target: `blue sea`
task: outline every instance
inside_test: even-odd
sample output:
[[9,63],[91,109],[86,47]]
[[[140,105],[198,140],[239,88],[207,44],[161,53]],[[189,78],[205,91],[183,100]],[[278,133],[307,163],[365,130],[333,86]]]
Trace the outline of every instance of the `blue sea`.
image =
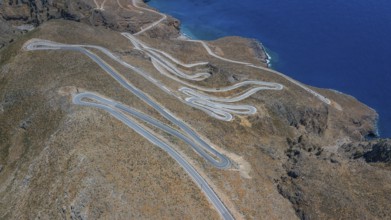
[[353,96],[376,110],[380,116],[378,127],[381,137],[391,137],[391,12],[391,0],[243,0],[150,0],[147,4],[182,21],[182,32],[193,38],[204,40],[212,40],[220,37],[234,35],[258,39],[264,44],[272,58],[272,68],[284,73],[304,83],[318,87],[335,89]]

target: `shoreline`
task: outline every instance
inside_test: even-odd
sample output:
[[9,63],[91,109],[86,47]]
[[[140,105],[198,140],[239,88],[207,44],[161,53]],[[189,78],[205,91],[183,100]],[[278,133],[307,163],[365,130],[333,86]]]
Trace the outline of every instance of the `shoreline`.
[[[271,63],[272,59],[271,55],[267,52],[266,48],[264,47],[262,42],[258,39],[254,39],[256,38],[252,39],[254,40],[259,48],[265,56],[266,57],[261,59],[265,62],[268,68],[272,69],[272,65]],[[187,40],[201,40],[203,39],[194,38],[189,35],[191,34],[187,34],[183,29],[181,24],[179,27],[179,35],[178,39]],[[250,38],[245,38],[248,39]],[[226,37],[228,37],[227,35]],[[239,37],[241,37],[240,35]]]
[[[254,40],[258,46],[262,51],[265,56],[265,58],[261,58],[264,62],[268,68],[272,69],[272,63],[271,65],[272,57],[269,53],[268,53],[266,49],[263,45],[262,41],[260,39],[252,38],[248,38],[241,36],[237,36],[243,38],[250,39]],[[210,41],[214,41],[212,40],[205,40],[197,38],[192,34],[189,34],[184,31],[183,25],[180,21],[180,25],[178,29],[179,33],[179,35],[178,39],[187,40],[195,40]],[[149,4],[150,0],[141,0],[145,3],[144,4],[162,14],[167,14],[162,12],[156,8],[150,5]],[[219,37],[219,38],[213,40],[216,40],[223,37]],[[225,36],[224,37],[229,37],[229,35]]]
[[[266,64],[266,67],[272,69],[272,63],[271,65],[272,57],[267,51],[260,39],[252,38],[247,38],[242,36],[238,36],[240,37],[254,40],[258,46],[261,50],[264,55],[265,56],[260,59]],[[193,34],[193,37],[191,36],[192,34],[189,34],[184,31],[183,24],[180,22],[180,26],[178,28],[179,34],[178,39],[187,40],[198,40],[207,41],[209,40],[204,40],[196,38]],[[165,16],[166,13],[161,12],[156,8],[150,5],[149,4],[150,0],[142,0],[144,4],[156,11],[157,13],[164,14]],[[229,37],[228,35],[224,37]],[[178,18],[178,21],[181,21],[179,20]],[[220,38],[215,39],[216,40]]]
[[[272,68],[272,62],[273,58],[272,57],[267,51],[260,40],[255,38],[248,38],[241,36],[237,36],[246,39],[250,39],[255,41],[259,49],[261,49],[261,50],[265,57],[261,57],[262,63],[266,64],[266,68],[267,68],[274,72],[278,71]],[[178,39],[189,40],[210,41],[218,40],[219,39],[223,37],[221,37],[217,38],[213,40],[203,40],[196,38],[193,34],[189,34],[184,31],[183,25],[181,22],[178,28],[179,34]],[[380,116],[377,110],[371,107],[364,103],[364,105],[365,105],[371,109],[378,115],[375,121],[374,122],[376,130],[374,134],[375,138],[382,138],[381,136],[381,132],[379,124],[380,122]],[[149,5],[150,0],[141,0],[145,3],[144,4],[153,9],[158,12],[156,13],[167,14],[162,12],[156,8]],[[333,90],[337,91],[337,90],[330,88],[325,88],[328,90]],[[224,36],[224,37],[228,37],[231,35],[226,35],[228,36]],[[354,96],[351,96],[356,99],[358,99]]]
[[271,60],[272,62],[272,58],[271,56],[267,51],[263,44],[259,39],[255,39],[258,45],[262,50],[265,55],[266,55],[265,61],[268,67],[270,68],[272,67]]

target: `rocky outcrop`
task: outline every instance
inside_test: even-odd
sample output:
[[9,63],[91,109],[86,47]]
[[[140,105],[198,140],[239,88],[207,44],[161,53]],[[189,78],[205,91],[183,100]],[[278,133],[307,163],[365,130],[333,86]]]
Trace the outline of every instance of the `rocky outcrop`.
[[[121,1],[125,5],[120,5],[115,1],[109,1],[103,5],[107,10],[98,8],[94,1],[90,0],[55,0],[51,1],[43,0],[11,0],[7,1],[0,1],[0,49],[11,42],[17,37],[31,29],[38,26],[47,21],[55,19],[62,19],[86,23],[95,26],[103,26],[118,31],[124,31],[132,33],[138,32],[144,24],[148,24],[152,21],[159,19],[158,15],[151,13],[144,13],[140,15],[141,11],[131,10],[127,7],[127,1]],[[152,37],[167,37],[179,35],[179,21],[171,17],[170,17],[163,23],[167,24],[148,33]],[[26,25],[32,27],[26,29]]]
[[372,149],[364,154],[363,156],[367,162],[372,163],[381,162],[391,164],[391,141],[389,140],[387,141],[380,141],[377,143],[373,145]]
[[[295,140],[287,139],[289,147],[286,153],[288,159],[284,166],[286,172],[277,182],[277,187],[281,195],[288,199],[292,204],[298,217],[302,219],[318,219],[329,218],[333,219],[338,218],[347,219],[353,218],[357,219],[361,218],[366,219],[388,219],[391,215],[389,211],[389,201],[390,186],[389,181],[391,180],[390,169],[390,161],[391,149],[390,140],[378,140],[358,142],[352,142],[331,148],[310,144],[306,136],[301,136]],[[377,208],[372,208],[375,203]]]
[[387,139],[379,139],[381,140],[376,140],[361,142],[356,142],[345,144],[341,147],[340,152],[346,155],[350,158],[354,159],[358,159],[363,158],[366,162],[371,163],[382,163],[391,164],[391,140]]
[[322,135],[326,131],[328,124],[328,120],[329,114],[327,106],[321,106],[318,108],[307,106],[300,108],[295,107],[297,106],[292,106],[284,105],[276,101],[273,107],[273,111],[283,119],[281,120],[286,120],[289,125],[298,129],[303,129],[307,132],[316,135]]
[[73,1],[59,0],[55,1],[37,0],[11,0],[7,2],[3,2],[0,6],[0,12],[1,16],[4,20],[9,21],[14,25],[30,24],[36,26],[37,26],[46,21],[52,19],[57,19],[61,18],[71,20],[80,21],[83,17],[87,16],[92,7],[88,1],[79,0],[77,1]]

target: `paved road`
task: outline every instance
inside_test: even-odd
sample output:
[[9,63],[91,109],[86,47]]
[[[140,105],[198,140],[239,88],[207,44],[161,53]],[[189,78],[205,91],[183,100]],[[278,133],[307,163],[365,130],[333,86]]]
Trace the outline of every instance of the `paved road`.
[[[173,129],[169,128],[160,122],[144,114],[124,105],[97,95],[93,93],[81,93],[74,96],[73,101],[76,104],[91,107],[99,108],[109,113],[155,145],[157,146],[169,154],[190,176],[196,184],[200,187],[203,192],[215,207],[216,209],[224,219],[233,219],[233,217],[228,210],[208,184],[194,168],[183,157],[167,144],[158,138],[153,134],[125,115],[123,111],[156,126],[173,134],[181,135]],[[84,98],[95,102],[83,101]]]
[[[210,88],[198,86],[181,79],[182,78],[187,80],[200,81],[210,77],[210,74],[206,72],[201,72],[190,75],[177,68],[176,65],[188,68],[199,66],[204,66],[208,64],[208,62],[200,62],[192,64],[186,64],[178,60],[166,52],[150,47],[129,33],[122,33],[123,36],[130,40],[136,49],[142,51],[151,58],[151,61],[155,68],[157,70],[163,75],[186,86],[179,89],[179,91],[186,95],[185,101],[189,105],[199,109],[205,112],[211,116],[220,120],[231,121],[233,118],[232,114],[239,114],[246,115],[255,114],[257,110],[255,107],[247,105],[234,105],[229,103],[238,102],[247,98],[257,92],[263,90],[282,90],[283,88],[282,84],[252,80],[240,82],[230,86],[219,88]],[[242,87],[250,87],[250,88],[233,97],[221,97],[203,93],[201,92],[218,93],[226,92],[240,88]]]
[[[241,115],[255,114],[257,110],[253,106],[230,104],[231,103],[240,101],[261,90],[279,90],[284,89],[282,85],[277,83],[273,83],[251,80],[253,81],[244,81],[230,86],[219,88],[210,88],[197,86],[179,79],[171,74],[154,62],[153,56],[151,57],[152,62],[160,73],[187,86],[179,89],[180,92],[188,97],[184,98],[184,99],[175,92],[171,90],[162,83],[153,78],[151,75],[129,64],[118,57],[105,48],[93,45],[68,45],[41,40],[40,39],[39,44],[45,43],[45,47],[39,48],[43,46],[35,47],[35,50],[40,49],[47,49],[47,47],[54,49],[59,46],[63,47],[82,48],[90,48],[98,50],[125,67],[130,69],[157,86],[163,91],[177,98],[182,102],[205,112],[209,115],[220,120],[229,121],[233,119],[232,114],[243,114]],[[224,98],[198,92],[196,90],[212,93],[219,93],[231,91],[243,87],[255,87],[256,88],[250,88],[236,96]],[[134,41],[135,46],[138,50],[148,46],[146,46],[140,41]],[[171,62],[161,57],[162,66]],[[188,65],[203,65],[207,62],[202,62],[194,64],[185,64]],[[123,34],[132,40],[134,37],[127,36],[130,34]],[[30,47],[34,45],[33,41]],[[193,89],[187,88],[192,87]],[[170,65],[175,65],[171,63]]]
[[[99,102],[104,103],[112,108],[115,108],[133,116],[153,126],[162,130],[167,133],[172,135],[180,139],[190,146],[200,155],[210,163],[216,167],[221,169],[230,168],[230,162],[225,156],[221,154],[210,146],[205,143],[198,135],[194,133],[188,136],[192,138],[190,138],[177,130],[171,127],[166,125],[160,121],[154,118],[144,114],[134,109],[120,103],[111,100],[107,98],[104,98],[93,93],[85,92],[75,96],[74,101],[75,104],[80,104],[80,100],[83,98],[89,98]],[[209,152],[210,154],[206,153]]]
[[[166,143],[126,115],[135,117],[182,140],[206,160],[217,168],[227,168],[231,165],[229,159],[217,151],[196,134],[192,129],[166,109],[129,82],[101,58],[86,48],[97,49],[115,61],[141,75],[164,91],[182,100],[181,97],[176,96],[170,89],[160,83],[149,74],[125,62],[105,48],[92,45],[70,45],[41,40],[32,40],[23,47],[27,50],[69,50],[83,53],[95,62],[121,85],[157,111],[164,117],[180,128],[182,132],[176,130],[160,121],[127,106],[96,94],[88,92],[77,94],[73,97],[74,104],[98,108],[107,112],[122,122],[152,143],[167,152],[174,160],[178,162],[205,194],[219,213],[225,219],[233,219],[232,215],[208,184],[200,175],[185,159]],[[189,87],[182,87],[179,91],[189,96],[184,100],[187,104],[200,109],[212,116],[219,119],[228,121],[233,119],[230,113],[241,114],[253,114],[257,111],[253,106],[245,105],[233,105],[227,103],[238,102],[261,90],[269,89],[274,90],[280,90],[284,88],[281,84],[258,81],[248,81],[221,88],[208,88],[197,86],[177,78],[178,77],[189,80],[200,81],[210,77],[210,73],[202,72],[189,75],[176,67],[178,65],[188,69],[198,66],[206,66],[209,62],[200,62],[187,65],[165,52],[148,46],[133,36],[127,33],[123,33],[132,43],[138,49],[143,51],[150,56],[153,64],[160,73]],[[277,74],[281,76],[312,94],[328,105],[332,101],[285,75],[276,71],[249,63],[229,59],[216,55],[204,41],[188,40],[200,43],[205,48],[209,55],[224,61],[260,69]],[[221,97],[209,95],[198,91],[214,93],[230,91],[248,85],[255,87],[233,97]],[[134,35],[139,35],[149,30],[165,20],[167,16],[150,9],[138,6],[136,0],[132,0],[134,8],[159,14],[163,17]],[[98,10],[104,10],[105,1],[99,6],[98,2],[94,0]]]
[[[95,62],[121,85],[159,112],[163,116],[181,129],[185,134],[182,133],[164,124],[158,120],[153,118],[115,101],[99,96],[93,93],[81,93],[74,96],[73,101],[75,104],[99,108],[106,111],[144,137],[150,142],[164,150],[179,163],[198,185],[215,207],[221,216],[225,219],[233,219],[231,214],[208,184],[190,164],[179,154],[167,144],[148,131],[136,122],[127,117],[124,112],[138,118],[162,130],[179,138],[192,147],[196,152],[213,165],[222,169],[230,167],[230,162],[228,158],[221,154],[208,144],[188,126],[183,122],[175,117],[173,114],[150,98],[140,90],[133,85],[98,56],[90,51],[79,45],[71,45],[61,44],[49,41],[41,40],[32,40],[25,45],[23,49],[32,51],[37,50],[68,50],[80,52],[86,55]],[[83,98],[87,98],[96,102],[84,101]],[[99,47],[89,46],[98,50]]]
[[[149,47],[145,44],[132,35],[128,33],[122,33],[123,36],[130,40],[130,42],[134,45],[135,49],[145,52],[153,61],[158,63],[163,66],[169,71],[173,74],[181,78],[197,81],[201,81],[209,77],[210,77],[210,73],[204,72],[194,73],[190,75],[190,74],[185,73],[177,68],[174,64],[158,54],[157,52],[160,52],[164,54],[168,54],[162,51],[154,49]],[[202,63],[190,64],[186,64],[182,65],[183,63],[174,58],[170,55],[169,54],[169,59],[173,60],[176,64],[187,67],[201,66],[201,65],[205,66],[207,63],[203,62]]]
[[[210,48],[205,42],[200,40],[196,40],[186,39],[186,41],[200,43],[206,50],[208,54],[218,59],[228,62],[232,63],[239,64],[262,70],[279,75],[287,80],[303,89],[313,95],[321,101],[329,105],[331,104],[331,100],[326,97],[311,89],[299,82],[284,74],[266,67],[255,65],[251,63],[239,61],[234,60],[222,57],[214,53]],[[167,18],[165,14],[146,8],[138,6],[138,5],[134,2],[138,0],[133,0],[133,5],[139,9],[147,11],[158,14],[162,16],[162,18],[136,34],[134,35],[138,35],[154,27],[161,22]]]
[[[116,71],[109,65],[98,56],[85,48],[78,45],[71,45],[61,44],[53,42],[40,40],[35,40],[26,45],[25,49],[30,50],[68,50],[77,51],[82,53],[86,55],[99,65],[105,71],[124,87],[143,101],[153,108],[163,116],[177,126],[197,143],[202,147],[202,151],[196,144],[190,144],[196,152],[200,153],[205,159],[218,168],[226,168],[230,167],[230,162],[225,156],[221,154],[208,144],[202,139],[187,125],[182,121],[178,119],[168,110],[153,100],[148,96],[132,84],[125,79],[121,74]],[[178,138],[182,138],[184,136],[178,134]],[[162,125],[157,126],[163,129]],[[186,142],[189,141],[186,139],[182,139]],[[213,157],[217,158],[220,160],[215,160]],[[173,131],[166,130],[168,133]],[[214,155],[212,158],[209,154]],[[92,48],[98,48],[97,46]]]
[[329,99],[322,95],[307,87],[301,83],[297,81],[286,75],[274,70],[262,66],[258,66],[247,62],[243,62],[225,58],[218,55],[213,52],[210,48],[204,41],[196,40],[186,40],[192,42],[197,42],[199,43],[205,48],[209,55],[221,60],[232,63],[239,64],[262,70],[279,75],[292,83],[300,87],[311,94],[318,98],[321,101],[329,105],[332,103]]
[[97,0],[94,0],[94,2],[96,6],[96,8],[95,9],[104,11],[102,10],[104,10],[104,6],[107,0],[104,0],[99,6],[99,4]]
[[137,0],[132,0],[132,3],[135,8],[139,8],[139,9],[151,12],[158,14],[162,16],[162,18],[145,28],[141,28],[141,30],[133,35],[138,35],[144,33],[144,32],[149,30],[157,25],[168,18],[167,17],[165,14],[159,13],[158,12],[151,9],[146,8],[142,7],[139,7],[137,3]]

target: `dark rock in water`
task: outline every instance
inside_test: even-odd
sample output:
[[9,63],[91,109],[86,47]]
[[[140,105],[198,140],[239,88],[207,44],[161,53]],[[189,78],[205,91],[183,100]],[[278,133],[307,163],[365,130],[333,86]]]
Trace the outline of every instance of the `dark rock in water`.
[[373,140],[380,137],[379,136],[379,135],[377,131],[376,132],[372,131],[368,132],[368,134],[364,137],[368,140]]

